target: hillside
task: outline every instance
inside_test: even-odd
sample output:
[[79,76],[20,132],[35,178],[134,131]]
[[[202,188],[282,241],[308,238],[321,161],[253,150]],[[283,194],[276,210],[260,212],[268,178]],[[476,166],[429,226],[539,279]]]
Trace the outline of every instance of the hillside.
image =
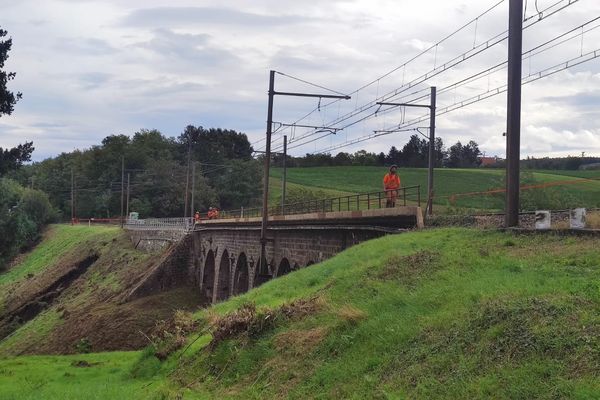
[[[536,206],[551,208],[560,208],[565,205],[592,207],[600,207],[600,180],[591,180],[600,177],[600,173],[596,171],[522,171],[522,184],[540,184],[588,179],[580,183],[570,183],[555,187],[527,190],[523,192],[524,204],[534,210]],[[451,201],[451,196],[460,193],[482,192],[503,187],[504,171],[495,169],[454,169],[443,168],[435,170],[434,180],[436,196],[433,203],[444,206],[450,205],[459,207],[486,210],[497,210],[503,208],[503,195],[477,195],[461,197]],[[287,172],[288,181],[293,184],[300,185],[308,189],[337,191],[342,194],[382,191],[382,178],[388,169],[381,167],[347,166],[349,167],[329,167],[289,168]],[[404,186],[420,185],[424,199],[427,186],[427,169],[419,168],[402,168],[398,170]],[[276,168],[272,170],[271,176],[280,182],[282,169]]]
[[195,309],[198,302],[194,292],[188,288],[182,288],[123,303],[123,296],[151,267],[161,260],[161,254],[147,254],[135,249],[122,230],[115,227],[98,227],[53,225],[45,232],[43,240],[30,252],[19,257],[13,264],[9,271],[0,275],[0,356],[28,354],[61,354],[78,352],[83,348],[95,351],[137,349],[144,347],[148,342],[144,335],[153,329],[156,321],[169,318],[176,309]]
[[[224,399],[308,398],[457,399],[462,398],[531,399],[594,399],[600,396],[600,260],[598,237],[568,237],[549,235],[514,235],[510,233],[462,229],[437,229],[390,236],[358,245],[325,262],[289,274],[242,295],[195,314],[196,325],[187,336],[187,345],[177,352],[168,343],[178,342],[190,322],[183,320],[164,340],[141,352],[91,354],[62,357],[32,356],[0,361],[0,398],[114,398],[118,386],[121,398]],[[171,355],[164,362],[165,353],[165,348],[171,348]]]

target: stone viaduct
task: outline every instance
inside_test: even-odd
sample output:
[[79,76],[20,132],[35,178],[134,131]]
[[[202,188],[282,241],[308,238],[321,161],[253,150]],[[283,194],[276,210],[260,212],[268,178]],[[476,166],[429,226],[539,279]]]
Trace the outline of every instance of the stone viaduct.
[[266,250],[267,264],[259,265],[261,247],[260,242],[260,218],[242,218],[222,220],[204,221],[186,232],[158,228],[152,229],[128,228],[131,238],[138,248],[154,250],[171,243],[170,249],[152,272],[131,293],[129,297],[138,297],[147,293],[182,284],[192,284],[197,287],[204,301],[214,303],[245,292],[270,279],[282,276],[290,272],[322,261],[355,244],[387,234],[398,233],[423,226],[421,207],[406,206],[389,209],[331,212],[270,217]]

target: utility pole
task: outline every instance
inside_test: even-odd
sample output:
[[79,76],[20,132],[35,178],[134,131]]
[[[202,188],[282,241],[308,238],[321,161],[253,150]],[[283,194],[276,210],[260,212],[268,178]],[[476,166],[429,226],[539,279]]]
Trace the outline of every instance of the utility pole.
[[192,137],[192,133],[190,130],[188,133],[188,157],[187,161],[186,180],[185,192],[184,209],[184,213],[183,217],[185,218],[187,215],[188,203],[189,183],[190,167],[191,159]]
[[123,220],[124,216],[124,190],[125,192],[124,183],[124,156],[122,156],[121,163],[121,198],[120,217],[121,220],[120,223],[121,228],[123,228],[124,222]]
[[283,163],[282,186],[282,201],[281,206],[282,214],[285,215],[286,190],[286,178],[287,170],[286,166],[287,152],[287,135],[283,135]]
[[126,218],[130,217],[129,216],[129,212],[130,194],[130,173],[127,173],[127,184],[126,203]]
[[191,189],[191,193],[190,212],[190,217],[194,217],[194,202],[195,182],[195,175],[196,165],[195,161],[192,165],[192,174]]
[[269,77],[268,102],[267,124],[266,135],[266,144],[264,165],[263,186],[263,197],[262,212],[261,235],[260,239],[261,247],[261,254],[257,271],[259,276],[263,272],[263,265],[266,265],[266,244],[267,240],[266,236],[268,220],[268,201],[269,179],[271,151],[272,120],[273,114],[274,90],[274,85],[275,71],[271,69]]
[[75,224],[74,223],[74,177],[74,170],[72,166],[71,169],[71,225]]
[[261,235],[260,239],[261,245],[261,254],[258,267],[258,276],[265,275],[269,271],[263,271],[263,266],[267,266],[266,252],[268,217],[269,174],[270,170],[271,148],[271,142],[273,119],[273,104],[275,95],[306,97],[332,99],[350,99],[350,96],[344,95],[332,95],[305,93],[289,92],[276,92],[274,89],[275,70],[271,70],[269,80],[268,103],[266,142],[263,182],[263,197],[262,212]]
[[507,112],[506,153],[507,157],[506,166],[506,192],[505,227],[512,227],[519,226],[519,199],[520,147],[521,100],[522,58],[522,34],[523,0],[510,0],[509,7],[508,65],[507,94]]
[[428,172],[428,193],[427,214],[432,216],[433,210],[434,182],[434,174],[433,174],[435,163],[435,134],[436,112],[436,86],[431,86],[430,103],[430,118],[429,141],[429,149]]

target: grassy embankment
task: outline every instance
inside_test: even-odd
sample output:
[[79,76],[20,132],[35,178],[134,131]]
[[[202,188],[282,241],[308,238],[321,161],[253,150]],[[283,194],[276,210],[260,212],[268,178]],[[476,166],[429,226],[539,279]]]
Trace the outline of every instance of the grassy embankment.
[[[531,189],[523,192],[524,201],[533,204],[538,203],[542,206],[554,204],[571,204],[575,206],[600,207],[600,180],[591,180],[591,178],[600,178],[600,171],[523,171],[522,184],[539,184],[589,178],[585,182],[542,189]],[[353,193],[375,192],[382,190],[382,178],[386,171],[385,167],[353,167],[335,167],[289,168],[287,175],[290,184],[300,185],[308,190],[331,190],[332,197]],[[434,177],[436,198],[433,203],[444,206],[450,205],[450,196],[459,193],[481,192],[502,187],[504,171],[492,169],[436,169]],[[480,195],[457,198],[452,205],[457,207],[487,210],[498,210],[503,208],[503,195]],[[399,170],[403,186],[421,185],[422,199],[426,199],[427,170],[420,168],[403,168]],[[274,168],[271,175],[276,184],[271,186],[280,193],[281,169]]]
[[[196,314],[201,329],[212,321],[220,326],[238,318],[241,324],[208,347],[211,336],[205,333],[182,354],[176,353],[161,363],[150,351],[62,357],[21,357],[0,362],[0,399],[37,398],[112,398],[118,389],[119,398],[248,399],[283,398],[355,398],[424,399],[495,398],[499,399],[554,398],[593,399],[600,397],[600,270],[599,239],[550,236],[516,236],[506,233],[461,229],[441,229],[390,236],[358,245],[323,263],[306,268],[270,282],[257,289]],[[302,298],[307,301],[305,308],[284,312],[281,306]],[[91,365],[82,368],[70,364],[75,360],[85,360]],[[258,311],[248,313],[253,303]]]
[[48,268],[52,266],[63,256],[77,249],[81,244],[99,242],[113,239],[119,233],[119,229],[115,227],[91,227],[83,226],[51,225],[44,233],[41,241],[32,251],[20,256],[13,262],[14,266],[6,272],[0,274],[0,311],[2,311],[4,298],[8,293],[11,285],[18,284],[43,272]]

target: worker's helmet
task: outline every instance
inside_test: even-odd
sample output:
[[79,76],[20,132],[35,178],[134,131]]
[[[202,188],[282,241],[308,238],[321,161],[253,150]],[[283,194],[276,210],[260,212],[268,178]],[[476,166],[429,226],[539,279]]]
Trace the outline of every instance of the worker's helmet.
[[390,169],[390,170],[394,168],[397,169],[397,165],[393,164],[394,165],[391,165],[389,169]]

